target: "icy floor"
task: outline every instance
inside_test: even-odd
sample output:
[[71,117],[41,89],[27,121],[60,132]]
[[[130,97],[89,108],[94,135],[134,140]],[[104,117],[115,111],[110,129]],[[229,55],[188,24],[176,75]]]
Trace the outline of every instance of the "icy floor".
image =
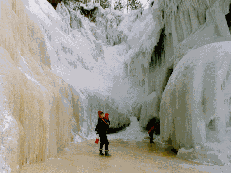
[[212,166],[200,165],[197,166],[188,164],[182,164],[180,165],[186,168],[188,168],[193,167],[202,172],[218,173],[231,173],[231,167],[230,165],[220,166],[216,165]]
[[170,173],[179,172],[188,173],[199,172],[194,166],[188,167],[181,166],[181,164],[196,164],[189,161],[179,159],[175,157],[176,155],[169,153],[158,152],[156,149],[155,144],[150,145],[147,139],[142,141],[136,141],[110,140],[109,150],[110,150],[111,157],[99,156],[99,145],[94,143],[94,140],[90,140],[76,144],[74,143],[71,144],[61,153],[57,157],[49,159],[46,162],[28,165],[23,166],[23,168],[19,171],[22,173],[62,173],[60,172],[71,173],[83,172],[92,173],[148,173]]
[[119,140],[111,140],[109,147],[111,157],[100,157],[98,154],[99,145],[95,144],[94,140],[90,140],[83,142],[75,144],[75,143],[70,144],[58,157],[49,159],[46,162],[22,166],[24,167],[19,171],[22,173],[54,173],[52,172],[59,173],[63,172],[68,173],[85,172],[96,173],[101,172],[112,173],[141,173],[145,172],[152,173],[156,172],[159,173],[177,173],[189,173],[196,173],[203,172],[220,173],[224,172],[226,173],[231,172],[230,166],[215,166],[201,165],[197,163],[190,161],[180,159],[176,157],[176,155],[166,152],[159,152],[155,144],[150,145],[147,140],[137,141],[131,140],[127,141]]
[[[142,132],[140,129],[139,122],[138,122],[136,117],[131,117],[131,122],[130,126],[118,133],[110,134],[109,133],[108,138],[110,142],[115,141],[123,141],[126,145],[126,142],[141,142],[148,141],[148,133],[146,132]],[[201,172],[208,172],[219,173],[223,172],[228,173],[226,172],[231,172],[231,165],[227,165],[221,166],[205,163],[204,163],[200,165],[191,164],[187,164],[183,163],[185,164],[178,164],[184,168],[194,168]],[[78,136],[76,136],[76,142],[82,142],[88,140],[92,141],[98,136],[93,132],[87,137],[81,138]],[[214,143],[210,143],[210,146],[214,146]],[[229,152],[229,151],[230,150],[226,149],[228,155]],[[158,141],[159,137],[155,140]],[[216,146],[221,146],[217,144],[216,144]],[[143,147],[147,149],[149,148],[147,147]],[[194,160],[195,163],[198,160]],[[176,158],[177,160],[179,159],[177,158]],[[223,151],[225,150],[220,150]]]

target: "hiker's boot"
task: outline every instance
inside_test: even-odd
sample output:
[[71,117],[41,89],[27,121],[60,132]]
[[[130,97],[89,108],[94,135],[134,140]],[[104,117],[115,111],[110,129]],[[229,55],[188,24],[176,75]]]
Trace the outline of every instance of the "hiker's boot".
[[108,150],[105,150],[105,156],[111,156],[108,152]]
[[99,150],[99,155],[103,156],[104,155],[102,151],[102,149]]

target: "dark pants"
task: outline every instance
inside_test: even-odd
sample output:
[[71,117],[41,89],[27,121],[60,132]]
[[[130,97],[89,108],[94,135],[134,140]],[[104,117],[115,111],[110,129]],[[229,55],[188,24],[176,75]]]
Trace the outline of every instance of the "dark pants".
[[109,144],[106,134],[102,134],[98,135],[100,136],[100,148],[102,151],[103,148],[104,143],[105,145],[105,150],[108,150],[108,146]]
[[151,131],[149,134],[150,138],[150,143],[154,142],[153,141],[153,133],[155,132]]

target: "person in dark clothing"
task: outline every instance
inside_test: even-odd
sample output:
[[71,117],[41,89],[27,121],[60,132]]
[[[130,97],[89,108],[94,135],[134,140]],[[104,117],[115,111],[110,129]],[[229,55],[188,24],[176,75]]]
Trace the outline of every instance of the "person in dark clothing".
[[153,118],[149,121],[149,122],[147,126],[148,133],[150,137],[150,143],[154,143],[153,140],[153,134],[156,133],[154,134],[159,135],[160,133],[160,119],[155,117]]
[[99,115],[98,122],[96,126],[95,131],[96,131],[98,135],[99,133],[100,141],[100,150],[99,148],[100,153],[98,154],[103,155],[104,155],[102,151],[103,149],[103,145],[105,145],[105,156],[112,156],[107,152],[109,151],[108,148],[109,143],[106,135],[107,131],[109,128],[110,123],[109,118],[106,123],[105,118],[105,116],[103,112],[101,111],[98,112]]

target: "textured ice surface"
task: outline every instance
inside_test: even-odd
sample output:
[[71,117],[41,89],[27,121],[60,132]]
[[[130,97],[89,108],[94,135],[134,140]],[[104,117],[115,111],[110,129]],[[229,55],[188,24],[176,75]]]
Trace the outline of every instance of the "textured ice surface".
[[[230,42],[220,42],[203,46],[188,53],[178,64],[169,80],[162,97],[160,112],[161,126],[161,137],[162,141],[169,141],[171,138],[171,143],[175,149],[185,148],[188,149],[196,147],[198,144],[202,148],[217,152],[205,152],[205,158],[211,159],[211,161],[217,157],[218,163],[227,163],[228,159],[221,153],[221,149],[229,150],[229,147],[225,148],[222,142],[227,141],[226,128],[226,116],[228,112],[227,108],[224,104],[224,93],[228,88],[230,81],[230,58],[231,54],[230,50]],[[215,125],[214,131],[208,127],[210,120],[214,120]]]

